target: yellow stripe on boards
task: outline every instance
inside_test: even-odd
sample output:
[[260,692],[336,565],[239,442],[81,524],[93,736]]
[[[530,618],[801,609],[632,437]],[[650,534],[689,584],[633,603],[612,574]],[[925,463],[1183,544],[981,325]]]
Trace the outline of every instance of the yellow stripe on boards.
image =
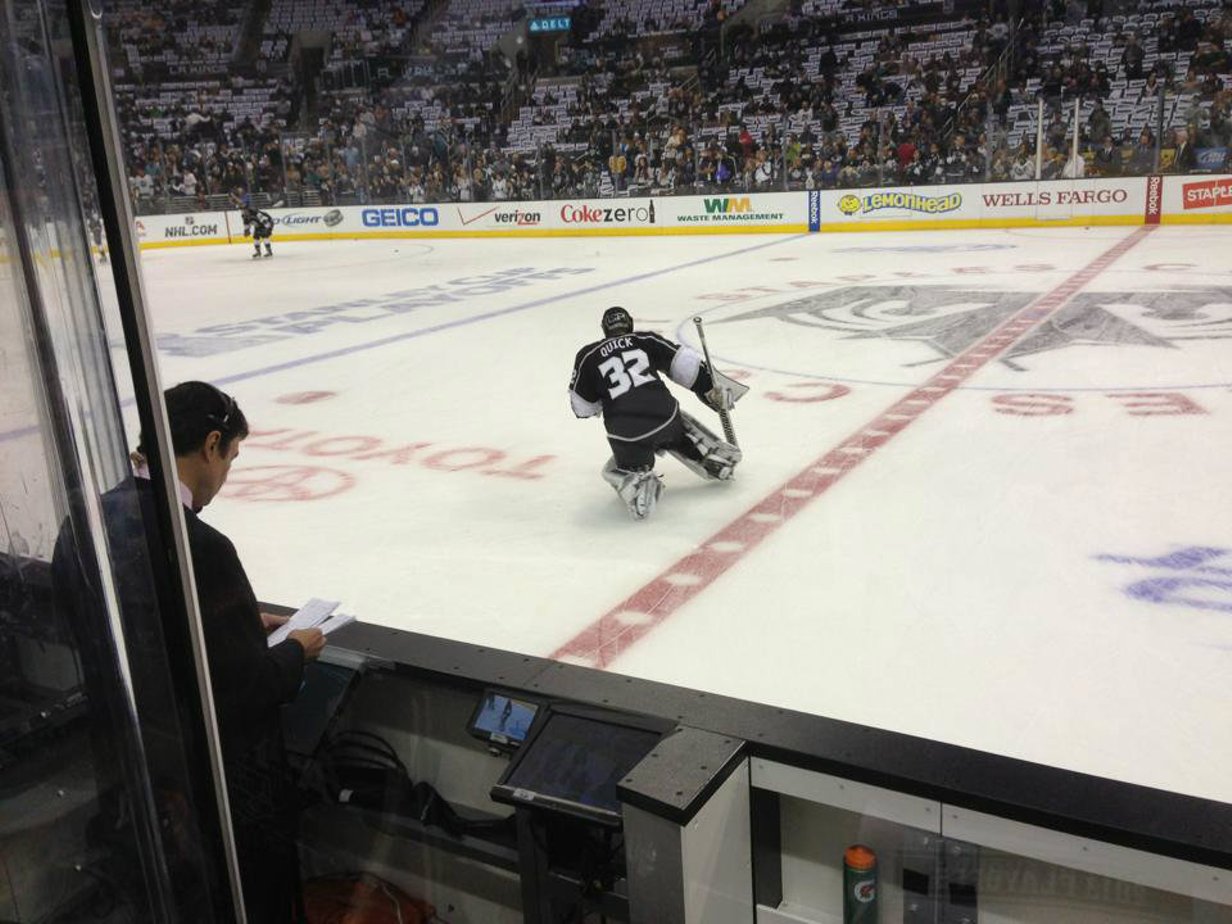
[[[624,237],[756,234],[800,234],[809,230],[805,222],[750,226],[730,225],[665,227],[583,228],[536,228],[512,230],[376,230],[357,232],[327,232],[278,234],[272,243],[287,242],[343,240],[374,240],[595,237]],[[1006,218],[846,221],[823,221],[820,231],[827,234],[844,233],[1067,227],[1134,226],[1145,224],[1143,215],[1091,215],[1063,218]],[[140,250],[216,245],[251,246],[250,239],[203,238],[181,240],[140,242]],[[1161,224],[1184,225],[1223,224],[1232,223],[1232,213],[1161,215]]]
[[948,219],[934,220],[890,220],[862,222],[857,224],[838,222],[826,222],[822,224],[821,231],[827,233],[864,232],[963,230],[976,229],[1069,227],[1092,226],[1127,226],[1144,224],[1144,219],[1139,215],[1114,215],[1110,216],[1086,216],[1054,219],[1022,218]]
[[1161,216],[1161,224],[1182,225],[1223,224],[1232,223],[1232,213],[1209,213],[1204,215],[1194,214],[1177,214]]
[[[801,223],[746,227],[721,226],[717,227],[653,228],[642,227],[628,228],[497,230],[433,230],[429,231],[387,230],[359,232],[333,232],[280,234],[271,239],[271,243],[306,241],[386,239],[495,238],[588,237],[644,236],[769,233],[786,234],[807,232],[807,224]],[[141,249],[227,244],[252,246],[248,239],[228,240],[221,238],[205,238],[168,241],[142,242]]]
[[223,245],[237,243],[226,238],[195,238],[193,239],[159,241],[139,242],[140,250],[211,245]]

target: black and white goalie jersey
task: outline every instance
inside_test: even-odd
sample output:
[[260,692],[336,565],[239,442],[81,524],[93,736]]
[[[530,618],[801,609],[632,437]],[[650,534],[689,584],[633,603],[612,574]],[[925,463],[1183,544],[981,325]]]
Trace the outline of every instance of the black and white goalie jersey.
[[711,377],[697,351],[650,332],[634,332],[605,338],[582,348],[576,356],[570,386],[570,400],[573,411],[579,417],[590,417],[602,412],[608,437],[619,440],[633,441],[649,437],[672,421],[678,412],[678,403],[660,377],[665,372],[672,380],[701,396],[711,388]]

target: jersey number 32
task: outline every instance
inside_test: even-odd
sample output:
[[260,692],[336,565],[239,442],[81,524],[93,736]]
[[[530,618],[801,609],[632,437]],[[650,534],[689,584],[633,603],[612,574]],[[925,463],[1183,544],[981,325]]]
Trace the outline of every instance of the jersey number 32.
[[598,370],[605,375],[610,385],[608,390],[610,398],[615,399],[633,388],[654,381],[653,376],[646,374],[650,367],[649,357],[642,349],[625,351],[617,356],[613,356],[598,366]]

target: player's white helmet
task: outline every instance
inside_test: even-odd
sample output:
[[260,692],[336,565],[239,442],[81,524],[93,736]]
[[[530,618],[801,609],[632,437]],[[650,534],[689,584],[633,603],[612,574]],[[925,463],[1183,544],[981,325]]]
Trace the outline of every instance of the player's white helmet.
[[631,316],[623,307],[615,306],[606,310],[602,317],[601,324],[605,336],[609,337],[631,333],[633,329],[633,320]]

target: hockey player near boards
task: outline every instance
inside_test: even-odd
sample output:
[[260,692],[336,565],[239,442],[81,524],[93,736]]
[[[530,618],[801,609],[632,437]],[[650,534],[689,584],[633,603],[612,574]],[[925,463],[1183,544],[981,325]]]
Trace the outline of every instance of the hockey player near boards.
[[241,214],[244,225],[244,237],[252,236],[254,241],[254,248],[253,259],[262,257],[261,244],[263,240],[265,247],[264,257],[272,257],[272,251],[270,241],[274,225],[273,218],[266,212],[246,204],[242,209]]
[[741,450],[712,433],[682,409],[659,374],[691,390],[713,410],[727,410],[748,389],[711,370],[696,351],[652,332],[635,332],[632,316],[622,307],[612,307],[602,317],[603,338],[580,348],[575,359],[570,386],[570,405],[579,419],[602,413],[612,454],[601,473],[638,520],[651,513],[662,491],[663,483],[654,470],[656,454],[669,453],[705,479],[729,480],[741,458]]
[[99,262],[104,264],[108,262],[108,255],[101,216],[93,208],[89,213],[87,219],[87,225],[93,241],[94,247],[98,254]]

